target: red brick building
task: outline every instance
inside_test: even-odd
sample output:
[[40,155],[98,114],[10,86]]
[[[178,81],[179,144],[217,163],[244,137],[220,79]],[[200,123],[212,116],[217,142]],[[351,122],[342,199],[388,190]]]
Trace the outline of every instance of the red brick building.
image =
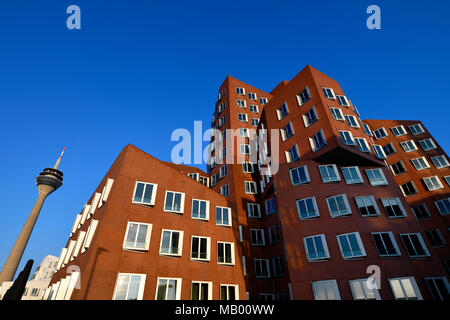
[[[221,85],[213,116],[212,127],[220,131],[213,139],[217,144],[212,152],[213,163],[208,165],[208,174],[192,167],[162,162],[131,146],[125,147],[84,209],[76,218],[69,241],[61,253],[58,269],[44,297],[51,299],[301,299],[443,299],[449,296],[447,272],[441,261],[449,256],[447,242],[436,247],[433,236],[425,235],[427,228],[440,228],[448,240],[448,185],[435,196],[445,200],[441,207],[442,213],[431,219],[432,226],[417,220],[399,185],[399,177],[393,176],[385,161],[390,164],[390,156],[386,159],[383,144],[371,135],[374,124],[361,122],[358,112],[336,81],[308,65],[290,81],[283,81],[269,94],[229,76]],[[268,129],[268,140],[257,142],[252,135],[252,129]],[[366,280],[375,270],[377,277],[377,288],[373,288]],[[438,169],[448,176],[448,162],[438,159],[447,166]],[[270,175],[260,175],[260,168],[268,168]],[[278,158],[278,163],[265,161]]]

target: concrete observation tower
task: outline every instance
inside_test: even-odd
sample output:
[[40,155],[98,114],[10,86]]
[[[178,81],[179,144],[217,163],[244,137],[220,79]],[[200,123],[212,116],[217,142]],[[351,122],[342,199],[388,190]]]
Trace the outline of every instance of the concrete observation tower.
[[45,200],[48,196],[62,185],[63,177],[63,173],[58,170],[65,148],[64,148],[61,154],[53,168],[45,168],[36,179],[38,191],[38,197],[33,208],[30,213],[26,222],[17,239],[13,248],[12,249],[0,274],[0,286],[5,281],[12,281],[17,269],[29,239]]

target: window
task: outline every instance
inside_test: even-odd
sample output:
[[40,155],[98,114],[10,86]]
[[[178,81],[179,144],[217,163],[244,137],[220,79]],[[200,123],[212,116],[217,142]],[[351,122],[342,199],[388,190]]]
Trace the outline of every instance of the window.
[[211,176],[211,186],[213,186],[217,184],[218,182],[218,175],[217,173]]
[[309,139],[310,145],[313,152],[315,152],[319,150],[326,145],[326,140],[322,129],[315,134],[311,137]]
[[373,150],[374,148],[375,156],[379,159],[385,159],[387,158],[382,147],[380,145],[372,144]]
[[306,256],[309,262],[310,261],[322,260],[330,258],[325,236],[323,233],[319,235],[309,236],[303,238],[305,249]]
[[39,294],[39,290],[40,292],[39,288],[32,288],[32,290],[30,294],[32,296],[38,296]]
[[197,173],[188,173],[187,175],[191,178],[196,181],[198,181],[199,177],[199,174]]
[[362,124],[363,126],[363,130],[366,135],[372,136],[372,133],[370,128],[369,125],[368,125],[364,123]]
[[224,111],[226,107],[226,103],[224,102],[220,104],[218,108],[218,112],[219,114],[223,112]]
[[222,178],[226,176],[227,174],[227,166],[225,165],[223,166],[221,166],[219,170],[219,177]]
[[414,277],[403,277],[401,278],[394,278],[388,279],[391,289],[396,300],[422,300],[422,296],[420,292]]
[[182,256],[183,231],[172,230],[168,230],[162,229],[162,234],[160,248],[160,255]]
[[322,87],[322,91],[323,91],[325,97],[331,99],[335,99],[335,95],[333,89],[329,88],[326,88]]
[[234,265],[234,243],[226,242],[219,242],[218,240],[217,245],[217,263],[219,264],[223,264]]
[[237,106],[241,108],[246,108],[246,101],[244,100],[237,100]]
[[231,226],[231,208],[225,207],[218,207],[217,205],[216,210],[216,225],[227,226]]
[[212,300],[212,282],[207,282],[193,281],[191,287],[191,300]]
[[418,192],[413,181],[410,181],[404,184],[400,185],[400,189],[401,189],[405,197],[410,196],[416,194]]
[[342,142],[346,145],[355,145],[355,142],[354,142],[352,133],[349,131],[345,131],[339,130],[339,132]]
[[218,123],[219,127],[223,126],[225,124],[225,120],[226,120],[225,116],[224,116],[220,118],[219,119]]
[[166,194],[164,211],[168,212],[183,213],[184,211],[184,202],[185,194],[183,193],[178,192],[166,191]]
[[395,147],[394,147],[393,143],[388,143],[388,144],[382,147],[384,152],[386,156],[388,156],[395,153],[396,151]]
[[430,255],[420,233],[410,233],[406,234],[400,234],[400,238],[401,238],[408,254],[410,258],[421,258],[430,256]]
[[255,274],[256,278],[270,278],[270,268],[269,259],[254,259],[255,270]]
[[379,255],[382,257],[400,256],[401,254],[392,232],[375,232],[371,233],[373,239]]
[[236,93],[240,95],[245,95],[245,89],[240,87],[236,87]]
[[328,206],[329,212],[331,217],[335,217],[349,215],[352,213],[351,209],[346,196],[345,194],[341,194],[343,195],[339,195],[326,198],[326,201]]
[[320,164],[319,169],[322,179],[324,183],[333,182],[337,182],[341,180],[336,166],[335,164],[330,164],[332,165],[321,165]]
[[158,277],[158,282],[156,295],[155,300],[180,300],[181,298],[181,283],[182,279],[180,278],[162,278]]
[[414,141],[413,140],[409,140],[409,141],[400,142],[401,147],[403,148],[405,152],[409,152],[416,151],[417,149],[417,147]]
[[358,148],[361,152],[370,152],[370,150],[367,142],[365,138],[360,138],[354,137],[355,141]]
[[305,89],[304,89],[297,95],[297,99],[299,106],[301,106],[311,99],[311,96],[308,88],[306,85]]
[[151,232],[152,228],[152,224],[141,223],[131,222],[129,221],[127,225],[127,229],[124,240],[123,245],[123,249],[140,250],[148,250],[149,248]]
[[447,159],[444,155],[439,155],[441,156],[431,157],[431,160],[436,168],[438,169],[448,167],[450,166],[450,164]]
[[256,203],[247,203],[247,205],[248,217],[253,218],[261,218],[261,216],[260,205]]
[[298,213],[300,219],[307,219],[317,217],[320,215],[315,197],[309,197],[311,198],[307,198],[296,200],[297,209]]
[[289,113],[287,103],[285,102],[284,101],[283,105],[276,110],[277,116],[279,121],[280,120],[282,119]]
[[344,120],[344,117],[341,109],[339,108],[329,107],[332,117],[337,120]]
[[368,283],[371,282],[367,279],[359,279],[357,280],[349,280],[349,282],[352,293],[354,300],[381,300],[381,298],[377,289],[372,286],[370,289]]
[[346,182],[348,184],[352,184],[363,183],[363,179],[359,169],[357,166],[353,166],[351,167],[345,167],[341,168],[343,174]]
[[415,206],[412,206],[411,208],[414,214],[418,220],[422,220],[431,217],[430,213],[425,203],[422,203]]
[[302,115],[303,120],[305,127],[308,127],[318,120],[318,116],[314,105],[309,111]]
[[394,175],[398,175],[406,172],[407,171],[402,161],[401,160],[391,165],[390,167]]
[[291,137],[294,133],[292,124],[290,121],[284,128],[280,129],[281,135],[282,140],[285,141]]
[[429,191],[431,191],[441,189],[444,187],[437,176],[432,176],[430,177],[423,178],[423,180]]
[[262,229],[250,229],[250,232],[251,244],[255,246],[264,246],[265,244],[264,230]]
[[255,182],[250,181],[246,181],[244,182],[245,186],[245,192],[248,194],[256,194],[257,192],[257,186]]
[[259,99],[260,103],[264,105],[267,104],[268,100],[268,99],[264,97],[260,97]]
[[98,224],[98,220],[92,220],[90,225],[89,226],[82,246],[81,253],[84,253],[89,247],[95,233],[96,228]]
[[220,300],[238,300],[238,286],[236,285],[225,285],[221,284],[220,287]]
[[446,199],[439,200],[434,202],[435,205],[441,215],[445,215],[450,213],[450,198],[446,198]]
[[388,136],[386,129],[383,127],[378,129],[377,129],[373,131],[373,134],[374,136],[377,140],[385,137]]
[[275,198],[272,198],[265,201],[266,212],[266,215],[271,215],[275,213],[276,213],[276,207]]
[[228,184],[226,184],[220,187],[220,192],[223,196],[228,197],[229,195],[229,188]]
[[136,181],[133,199],[133,201],[131,202],[138,204],[150,205],[154,205],[156,196],[157,188],[157,184],[148,183]]
[[366,255],[360,236],[358,232],[353,232],[355,233],[350,233],[337,235],[338,242],[341,252],[343,258],[345,259],[358,258],[366,256]]
[[257,100],[257,95],[254,93],[249,92],[248,95],[249,99],[252,100]]
[[256,105],[250,105],[249,108],[250,111],[254,113],[258,113],[258,106]]
[[191,258],[192,260],[196,260],[209,261],[210,259],[210,237],[192,236],[191,241]]
[[419,157],[421,158],[417,158],[411,159],[411,161],[414,166],[417,170],[421,170],[429,168],[430,166],[428,162],[425,157]]
[[360,127],[357,120],[356,121],[356,117],[352,115],[345,115],[345,119],[347,123],[350,127],[357,128],[359,128]]
[[397,217],[405,217],[406,213],[401,202],[399,198],[382,198],[381,201],[388,217],[392,218]]
[[313,291],[315,300],[340,300],[340,296],[336,280],[327,280],[323,281],[313,281],[312,284]]
[[300,156],[297,144],[294,144],[289,150],[285,151],[286,161],[290,163],[290,162],[294,162],[299,160],[300,158]]
[[209,201],[203,200],[193,199],[192,202],[192,219],[208,220],[209,218]]
[[240,150],[241,154],[250,154],[250,148],[248,144],[241,144],[240,146]]
[[401,124],[400,126],[392,127],[391,130],[395,136],[399,136],[406,135],[406,131],[404,127]]
[[364,217],[377,216],[380,214],[379,209],[376,203],[374,196],[358,196],[360,197],[355,197],[356,206],[357,205],[361,215],[362,216]]
[[431,150],[436,148],[436,145],[432,139],[423,139],[425,140],[420,140],[418,141],[423,150],[426,151]]
[[431,278],[426,278],[424,279],[431,294],[434,300],[449,300],[450,298],[450,286],[446,277],[429,277]]
[[432,247],[436,247],[443,246],[445,245],[445,241],[439,229],[435,229],[427,231],[426,230],[425,234],[429,241]]
[[246,128],[239,128],[239,133],[240,137],[244,137],[248,138],[249,136],[249,130]]
[[416,135],[421,134],[425,132],[422,126],[420,125],[422,124],[416,124],[408,126],[409,129],[413,135]]
[[119,273],[117,277],[114,293],[113,300],[142,300],[145,284],[146,274],[137,274]]
[[242,113],[238,113],[238,120],[242,122],[248,122],[248,119],[247,114]]
[[336,97],[338,101],[338,102],[341,106],[345,106],[345,107],[349,106],[349,104],[347,98],[345,96],[337,95],[336,96]]
[[254,172],[253,168],[253,164],[252,163],[243,161],[242,164],[243,172],[246,173],[252,173]]
[[308,171],[306,164],[305,166],[293,168],[289,169],[291,179],[291,183],[294,185],[306,184],[306,183],[310,182],[310,179]]
[[257,127],[259,123],[259,119],[255,118],[251,118],[251,125]]
[[274,277],[282,276],[284,273],[284,268],[283,257],[274,257],[276,258],[272,258],[273,272]]
[[375,169],[366,169],[365,171],[371,185],[374,186],[386,185],[388,184],[384,174],[381,168],[377,168]]
[[269,237],[269,241],[271,245],[272,244],[276,243],[280,241],[280,238],[279,229],[277,225],[275,225],[268,228]]

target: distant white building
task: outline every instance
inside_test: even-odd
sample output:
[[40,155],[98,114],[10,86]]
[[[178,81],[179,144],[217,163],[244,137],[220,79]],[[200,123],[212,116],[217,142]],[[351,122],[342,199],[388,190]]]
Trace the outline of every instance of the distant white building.
[[[48,254],[42,261],[40,265],[36,268],[35,272],[27,283],[24,293],[21,300],[41,300],[43,296],[45,290],[48,286],[53,275],[56,269],[56,266],[59,258]],[[7,290],[13,285],[13,280],[8,282],[4,282],[0,288],[0,299],[2,299]]]

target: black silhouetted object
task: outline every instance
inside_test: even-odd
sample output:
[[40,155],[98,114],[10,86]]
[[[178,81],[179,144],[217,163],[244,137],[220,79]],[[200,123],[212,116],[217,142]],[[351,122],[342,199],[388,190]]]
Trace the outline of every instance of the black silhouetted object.
[[3,300],[21,300],[22,296],[24,293],[25,289],[33,264],[34,261],[31,259],[27,261],[26,265],[14,282],[12,286],[7,290],[3,298]]

